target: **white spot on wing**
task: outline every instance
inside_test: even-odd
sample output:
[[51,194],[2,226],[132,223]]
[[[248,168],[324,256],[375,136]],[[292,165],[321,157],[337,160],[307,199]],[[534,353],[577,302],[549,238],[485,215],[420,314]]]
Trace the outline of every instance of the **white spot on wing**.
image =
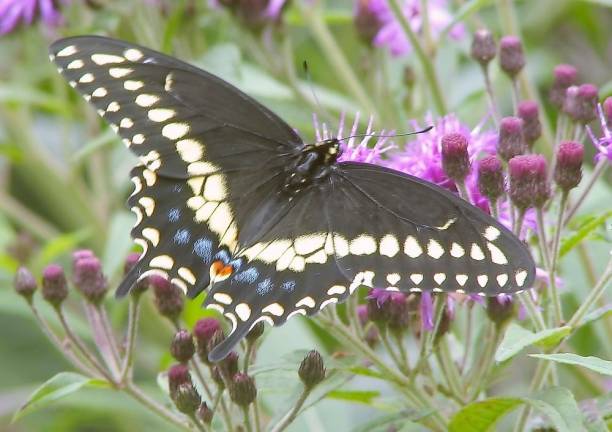
[[421,283],[423,279],[423,274],[418,273],[414,273],[410,275],[410,279],[417,285]]
[[94,75],[91,73],[87,73],[83,75],[82,75],[79,80],[79,83],[90,83],[94,81]]
[[444,249],[442,247],[435,239],[430,239],[427,246],[427,251],[428,255],[435,259],[439,259],[444,253]]
[[124,83],[124,88],[129,91],[135,91],[143,87],[144,85],[145,84],[141,81],[131,80],[126,80]]
[[127,60],[135,62],[139,60],[143,57],[143,53],[139,50],[134,48],[129,48],[131,49],[127,49],[124,53],[124,55]]
[[135,103],[140,106],[143,107],[149,107],[156,103],[158,100],[159,102],[159,97],[154,95],[148,94],[139,94],[135,99]]
[[377,249],[377,245],[375,239],[371,236],[363,234],[357,237],[350,242],[349,246],[349,250],[351,254],[356,255],[369,255],[374,253]]
[[457,243],[453,241],[451,248],[450,253],[452,257],[459,258],[463,256],[464,256],[465,252],[464,248]]
[[133,72],[133,69],[129,68],[110,68],[109,70],[109,74],[114,78],[122,78],[128,75]]
[[227,188],[225,182],[224,176],[220,174],[216,174],[208,177],[206,180],[204,187],[204,198],[209,201],[220,201],[226,198],[227,194]]
[[483,252],[479,246],[475,243],[472,243],[470,254],[470,255],[472,259],[480,261],[480,260],[484,260],[485,257]]
[[245,303],[241,303],[236,306],[235,311],[239,318],[243,321],[247,321],[249,318],[251,314],[251,310],[249,306]]
[[384,256],[393,257],[399,252],[400,248],[398,241],[394,235],[388,234],[381,239],[379,247],[379,253]]
[[496,246],[492,243],[491,242],[487,242],[487,247],[489,250],[491,255],[491,259],[493,263],[502,265],[504,264],[508,264],[508,261],[504,253]]
[[308,296],[303,298],[295,304],[295,307],[298,308],[302,306],[305,306],[310,308],[314,308],[316,304],[314,299],[312,297]]
[[466,283],[468,279],[468,275],[464,274],[457,274],[456,276],[456,280],[459,285],[463,287]]
[[478,275],[477,277],[477,281],[480,286],[484,288],[486,285],[488,281],[488,276],[486,275]]
[[325,234],[319,233],[314,234],[306,235],[297,237],[294,241],[294,246],[296,253],[302,255],[306,255],[311,253],[323,247],[325,242],[326,237]]
[[160,234],[158,230],[154,228],[144,228],[142,231],[142,236],[151,242],[153,246],[157,246],[159,243]]
[[494,241],[500,236],[501,232],[496,228],[492,226],[488,226],[485,230],[483,235],[486,239],[490,241]]
[[81,59],[73,60],[73,61],[67,65],[67,69],[79,69],[83,67],[84,66],[84,62]]
[[223,304],[228,305],[232,303],[232,298],[230,295],[223,293],[215,293],[213,296],[214,300],[218,302]]
[[152,267],[156,267],[164,269],[169,270],[173,267],[174,263],[174,261],[170,256],[166,255],[159,255],[151,260],[149,264]]
[[520,270],[516,272],[515,277],[516,282],[519,287],[522,287],[525,282],[526,278],[528,274],[527,271],[523,270]]
[[190,128],[188,124],[184,123],[169,123],[162,128],[162,135],[170,140],[174,140],[179,139],[183,137],[188,133]]
[[57,52],[56,56],[59,57],[67,57],[75,54],[78,52],[76,46],[74,45],[70,45]]
[[500,287],[504,287],[508,281],[508,275],[504,273],[505,274],[501,274],[497,275],[496,280]]
[[273,303],[262,309],[263,314],[264,313],[270,313],[271,315],[278,316],[282,316],[284,312],[284,308],[279,304],[277,303]]
[[328,289],[327,294],[331,296],[336,294],[340,295],[346,292],[346,287],[344,286],[339,285],[335,285]]
[[446,274],[444,273],[435,273],[433,279],[434,277],[434,281],[439,285],[440,285],[444,282],[446,278]]
[[150,120],[156,122],[164,122],[168,120],[176,115],[175,111],[171,109],[159,108],[153,109],[148,111],[147,115]]
[[386,277],[387,282],[392,285],[396,285],[401,279],[401,276],[397,273],[390,273],[392,274],[388,274]]
[[417,240],[412,236],[407,236],[406,240],[404,244],[404,253],[412,258],[416,258],[423,253],[422,249]]
[[195,140],[191,139],[185,139],[177,142],[176,147],[177,151],[182,159],[186,162],[190,163],[198,161],[203,158],[204,149],[202,144]]
[[185,267],[180,267],[177,272],[180,277],[181,277],[187,282],[192,285],[196,284],[196,279],[194,274],[193,273],[189,268]]
[[107,54],[93,54],[91,57],[92,61],[98,65],[112,64],[121,63],[125,61],[125,58],[119,56]]

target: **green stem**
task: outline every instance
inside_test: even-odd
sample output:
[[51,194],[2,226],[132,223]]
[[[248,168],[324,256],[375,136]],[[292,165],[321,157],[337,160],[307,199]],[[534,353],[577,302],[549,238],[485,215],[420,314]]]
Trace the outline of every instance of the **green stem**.
[[399,0],[393,0],[389,2],[390,9],[393,13],[396,20],[400,25],[405,34],[409,40],[422,67],[432,95],[435,108],[439,115],[444,115],[447,111],[447,105],[445,100],[436,74],[434,65],[424,49],[403,13],[401,7]]
[[287,428],[295,419],[310,393],[310,389],[305,386],[298,399],[294,405],[280,421],[276,425],[272,427],[271,432],[281,432]]
[[247,406],[242,407],[243,419],[243,424],[246,431],[247,432],[253,432],[252,422],[251,419],[249,407],[251,405],[247,405]]
[[468,386],[471,386],[471,390],[466,401],[472,401],[477,399],[479,395],[486,386],[489,373],[494,363],[495,353],[501,334],[499,327],[496,324],[492,323],[490,329],[482,355],[478,367],[474,369],[474,375],[469,379]]
[[401,358],[397,355],[390,342],[388,336],[388,332],[386,327],[379,328],[380,332],[380,337],[383,345],[393,361],[400,371],[405,374],[407,373],[406,365],[402,362]]
[[85,301],[84,304],[86,315],[91,327],[96,347],[108,369],[116,382],[120,382],[120,375],[118,353],[115,357],[113,346],[114,341],[107,333],[102,322],[102,318],[97,307]]
[[521,231],[526,211],[521,209],[517,209],[518,211],[518,216],[514,225],[514,233],[517,237],[521,238]]
[[492,84],[491,81],[489,71],[488,64],[481,67],[484,79],[487,98],[488,103],[491,113],[495,128],[497,129],[499,125],[500,120]]
[[582,320],[589,310],[600,298],[608,287],[608,283],[612,277],[612,256],[608,261],[606,268],[604,272],[595,286],[589,293],[578,309],[567,323],[571,328],[576,328],[580,325]]
[[209,431],[209,427],[201,422],[200,421],[195,414],[196,413],[192,413],[189,417],[194,425],[195,425],[196,429],[201,432],[207,432]]
[[58,236],[60,232],[54,227],[24,206],[16,199],[0,190],[0,211],[7,216],[16,224],[31,233],[36,237],[46,242]]
[[132,382],[128,382],[124,388],[124,391],[133,398],[147,408],[169,422],[182,429],[190,431],[192,430],[189,423],[178,417],[169,410],[148,396]]
[[113,379],[109,373],[99,362],[93,354],[71,329],[66,320],[63,312],[61,306],[54,308],[68,339],[79,350],[81,354],[92,366],[95,369],[110,383],[114,383]]
[[541,313],[537,306],[533,300],[529,292],[526,291],[519,294],[520,300],[527,310],[535,328],[539,331],[546,329],[546,325]]
[[380,117],[375,106],[368,96],[341,49],[324,20],[320,12],[319,8],[308,5],[302,2],[298,2],[301,11],[325,57],[348,90],[358,103],[368,112],[378,118]]
[[126,344],[125,352],[120,375],[120,382],[124,383],[130,378],[134,355],[134,350],[136,338],[138,323],[140,305],[139,304],[139,298],[133,298],[135,297],[130,295],[128,317],[128,324]]
[[63,344],[55,332],[50,327],[47,322],[40,314],[38,310],[33,303],[29,302],[29,305],[32,312],[42,331],[47,337],[67,359],[70,362],[78,369],[85,374],[92,376],[98,376],[97,371],[84,364],[72,350],[71,346]]
[[450,390],[455,398],[462,401],[464,396],[463,393],[460,376],[455,363],[451,356],[447,339],[443,337],[443,340],[440,340],[436,351],[437,359]]
[[568,191],[563,191],[560,200],[560,208],[559,208],[555,234],[553,240],[551,255],[550,271],[550,279],[551,293],[553,297],[555,317],[555,326],[563,324],[563,313],[560,298],[556,284],[556,273],[559,254],[559,247],[564,213],[567,203],[568,195]]

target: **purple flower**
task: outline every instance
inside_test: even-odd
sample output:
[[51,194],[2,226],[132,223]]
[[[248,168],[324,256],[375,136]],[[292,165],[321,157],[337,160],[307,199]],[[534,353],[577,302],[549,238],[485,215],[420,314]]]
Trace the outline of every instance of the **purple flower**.
[[607,159],[608,163],[612,163],[612,124],[608,124],[604,110],[601,104],[597,104],[597,110],[601,131],[601,136],[597,137],[590,126],[588,124],[586,127],[587,132],[593,144],[598,152],[595,157],[595,161],[598,162],[602,159]]
[[425,331],[432,331],[434,328],[434,320],[433,301],[431,293],[425,290],[421,295],[420,309],[422,328]]
[[[371,0],[368,5],[371,12],[377,16],[382,25],[380,29],[374,38],[373,43],[377,46],[387,46],[393,56],[399,56],[407,54],[411,52],[412,48],[410,43],[400,24],[396,19],[386,0]],[[439,36],[443,29],[452,22],[452,16],[448,9],[448,5],[446,0],[430,0],[428,3],[429,7],[428,14],[430,22],[430,27],[434,37]],[[416,33],[421,33],[423,26],[423,18],[420,0],[403,0],[402,11],[412,29]],[[460,23],[451,28],[449,35],[454,39],[459,39],[463,36],[465,32],[464,28]]]
[[31,25],[38,16],[43,23],[52,26],[61,23],[61,16],[58,10],[57,1],[51,0],[0,0],[0,35],[6,34],[12,31],[18,26],[20,22],[25,25]]
[[[372,138],[376,136],[376,132],[372,130],[373,121],[373,117],[370,117],[367,128],[363,136],[357,137],[352,137],[358,134],[358,130],[360,114],[356,113],[351,129],[346,134],[344,130],[345,122],[345,114],[340,115],[338,130],[335,134],[329,130],[328,126],[324,123],[319,124],[316,114],[313,114],[313,121],[315,132],[316,140],[320,141],[332,138],[334,136],[339,139],[349,137],[340,141],[340,155],[338,159],[340,161],[362,162],[383,165],[381,155],[394,146],[387,144],[389,138],[385,136],[377,137],[373,146],[369,144]],[[385,135],[384,129],[379,135]]]

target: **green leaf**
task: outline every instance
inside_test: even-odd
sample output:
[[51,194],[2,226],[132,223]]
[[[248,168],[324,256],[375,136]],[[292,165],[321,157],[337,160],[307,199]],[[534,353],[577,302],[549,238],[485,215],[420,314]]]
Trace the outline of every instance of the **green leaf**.
[[61,372],[51,378],[33,392],[25,403],[13,416],[12,422],[16,421],[28,414],[45,407],[62,398],[77,391],[85,386],[90,387],[108,387],[108,383],[102,380],[92,379],[76,373],[68,372]]
[[123,266],[125,257],[130,250],[133,243],[129,234],[134,222],[134,215],[128,212],[121,211],[113,215],[107,235],[107,239],[103,256],[103,263],[106,274],[113,275]]
[[463,3],[455,15],[452,20],[442,31],[441,35],[440,40],[458,23],[464,21],[466,18],[475,13],[482,8],[487,6],[494,2],[491,0],[470,0],[470,1]]
[[108,128],[104,132],[90,140],[77,150],[71,158],[70,163],[78,166],[92,154],[113,144],[118,142],[118,138],[112,129]]
[[400,411],[378,417],[364,424],[362,424],[355,428],[352,432],[369,432],[388,431],[390,425],[399,426],[397,425],[405,426],[409,425],[418,430],[426,430],[415,422],[425,417],[429,414],[424,414],[414,410],[400,410]]
[[582,0],[583,2],[590,3],[607,7],[612,7],[612,0]]
[[503,339],[495,354],[495,360],[498,362],[503,362],[513,357],[527,347],[531,345],[536,345],[543,348],[555,346],[559,341],[570,333],[572,328],[565,326],[553,329],[548,329],[534,333],[512,322],[507,329]]
[[612,361],[605,360],[592,356],[585,357],[570,353],[558,353],[556,354],[532,354],[529,356],[533,357],[553,361],[560,363],[584,367],[591,370],[605,375],[612,376]]
[[577,432],[583,430],[581,417],[574,399],[569,390],[557,386],[537,394],[534,398],[493,398],[482,401],[475,402],[464,407],[454,415],[449,424],[449,432],[488,432],[503,417],[521,405],[527,404],[546,416],[558,432]]
[[612,215],[612,211],[608,211],[599,216],[587,217],[574,233],[562,239],[559,254],[561,258],[573,249],[596,229],[604,224]]
[[545,402],[554,408],[560,414],[564,421],[572,432],[584,431],[583,417],[574,396],[571,391],[566,388],[560,387],[553,387],[537,394],[535,399]]
[[83,241],[89,237],[91,233],[89,229],[84,229],[73,233],[63,234],[47,242],[34,258],[32,267],[37,270],[42,268],[45,265],[51,262],[63,254],[73,249]]
[[344,401],[362,403],[368,405],[372,404],[374,400],[380,396],[380,391],[353,390],[333,390],[328,393],[327,397],[333,399],[342,400]]
[[612,313],[612,306],[610,304],[599,308],[591,312],[585,316],[579,324],[580,327],[584,326],[598,320],[602,318],[608,318]]
[[521,399],[517,398],[493,398],[482,401],[475,402],[464,407],[453,416],[449,424],[449,432],[486,432],[491,428],[504,416],[525,402]]

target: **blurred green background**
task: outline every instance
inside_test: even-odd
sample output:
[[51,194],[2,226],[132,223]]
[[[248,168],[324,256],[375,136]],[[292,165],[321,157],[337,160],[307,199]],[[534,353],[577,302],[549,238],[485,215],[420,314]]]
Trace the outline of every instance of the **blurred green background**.
[[[132,188],[127,175],[135,160],[111,131],[64,81],[47,59],[47,45],[57,38],[77,34],[105,34],[171,53],[223,77],[271,108],[308,138],[312,138],[311,112],[315,111],[333,125],[341,112],[369,114],[367,108],[354,99],[335,70],[332,56],[321,45],[316,19],[306,13],[306,0],[294,0],[284,13],[284,26],[267,39],[248,30],[224,10],[210,9],[205,1],[138,0],[134,1],[73,1],[61,7],[64,24],[53,28],[40,24],[20,28],[0,38],[0,278],[0,429],[14,431],[104,431],[169,430],[166,426],[123,395],[107,390],[86,390],[10,425],[11,415],[37,385],[68,366],[38,329],[25,303],[12,290],[12,275],[20,261],[37,273],[49,262],[68,264],[71,249],[89,247],[101,256],[112,286],[120,279],[124,256],[133,248],[129,235],[133,217],[123,205]],[[580,81],[598,84],[602,96],[612,95],[612,1],[541,0],[517,2],[518,17],[528,56],[527,72],[545,101],[553,66],[559,63],[572,63],[579,68]],[[376,129],[407,130],[411,118],[419,119],[432,108],[426,94],[417,94],[408,105],[405,98],[410,91],[403,81],[405,67],[414,65],[414,57],[392,58],[385,50],[373,48],[362,42],[354,30],[352,1],[329,1],[321,7],[321,19],[366,89],[379,114]],[[486,106],[480,69],[468,58],[470,37],[440,45],[435,63],[451,110],[473,127],[485,116]],[[143,312],[137,352],[137,380],[156,393],[155,374],[171,362],[167,348],[173,330],[155,314],[149,301]],[[368,416],[368,410],[339,401],[327,401],[300,419],[294,430],[346,430]],[[295,349],[317,347],[317,339],[303,322],[298,320],[270,333],[261,350],[260,363],[270,362]],[[492,1],[452,1],[454,10],[467,10],[464,22],[469,31],[484,23],[499,36],[504,33]],[[577,254],[572,252],[562,263],[567,286],[577,289],[577,295],[567,297],[568,304],[592,283]],[[594,341],[607,340],[601,324],[572,339],[582,352],[612,358],[612,346],[594,346]],[[611,207],[609,178],[599,184],[582,212],[586,213]],[[610,244],[595,241],[587,243],[588,260],[594,274],[600,273]],[[127,303],[106,299],[116,330],[121,332],[125,323]],[[493,70],[494,86],[504,105],[510,106],[509,83],[496,66]],[[76,329],[85,329],[78,299],[73,294],[68,306]],[[285,376],[265,389],[272,404],[282,400]],[[307,60],[321,108],[314,106],[301,64]],[[198,300],[189,305],[185,318],[192,324],[200,315]],[[555,121],[555,113],[547,106],[546,114],[552,125]],[[370,77],[374,70],[383,72],[383,81]],[[586,390],[577,383],[577,395]],[[43,304],[43,313],[53,317]],[[588,148],[589,162],[594,149]]]

